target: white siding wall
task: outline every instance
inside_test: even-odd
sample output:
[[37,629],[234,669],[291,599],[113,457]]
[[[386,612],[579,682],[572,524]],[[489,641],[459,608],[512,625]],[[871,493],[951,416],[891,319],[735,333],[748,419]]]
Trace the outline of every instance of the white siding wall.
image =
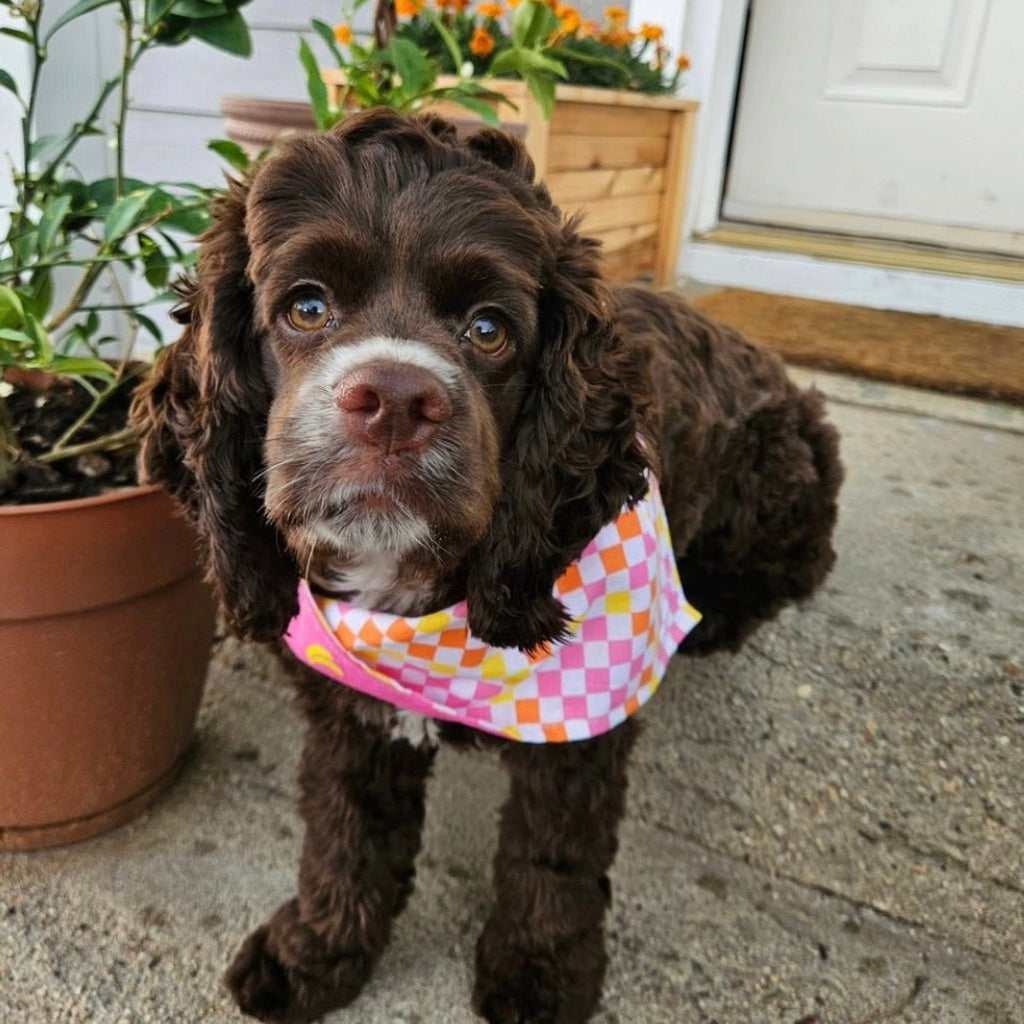
[[[339,18],[341,0],[306,0],[300,3],[282,3],[277,0],[256,0],[243,8],[253,39],[254,55],[247,60],[224,54],[198,41],[150,52],[134,76],[130,122],[129,172],[143,178],[196,181],[202,184],[220,184],[223,164],[205,148],[209,140],[225,136],[218,107],[224,95],[247,95],[268,98],[305,100],[305,75],[298,61],[298,36],[305,32],[316,52],[322,53],[325,47],[308,27],[314,17],[333,25]],[[360,11],[358,27],[368,28],[372,17],[371,4]]]

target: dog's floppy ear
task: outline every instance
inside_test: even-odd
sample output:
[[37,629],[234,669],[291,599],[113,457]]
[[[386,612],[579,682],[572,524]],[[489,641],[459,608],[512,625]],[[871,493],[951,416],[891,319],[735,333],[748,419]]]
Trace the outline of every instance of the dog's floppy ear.
[[566,611],[551,591],[558,578],[603,525],[615,518],[625,504],[638,500],[645,493],[648,462],[642,438],[647,407],[638,368],[624,352],[614,327],[612,299],[601,278],[598,243],[579,234],[575,220],[560,225],[553,268],[539,301],[540,350],[532,384],[525,398],[503,468],[503,491],[489,532],[472,556],[466,589],[471,632],[494,645],[530,649],[565,635]]
[[132,418],[140,432],[139,479],[162,484],[175,497],[197,529],[207,578],[213,584],[229,627],[239,637],[267,641],[281,636],[296,608],[297,572],[276,531],[266,521],[263,510],[262,448],[270,397],[261,364],[260,343],[253,325],[253,291],[245,270],[249,255],[245,234],[246,187],[236,181],[214,206],[214,224],[202,240],[197,281],[184,294],[185,304],[179,315],[188,323],[180,340],[161,353],[149,379],[140,387],[133,402]]

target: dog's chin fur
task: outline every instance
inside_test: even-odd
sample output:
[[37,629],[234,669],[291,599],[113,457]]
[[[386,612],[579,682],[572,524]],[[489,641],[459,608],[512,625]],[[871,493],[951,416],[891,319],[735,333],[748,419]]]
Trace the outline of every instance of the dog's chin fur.
[[[187,325],[183,338],[163,353],[135,401],[142,479],[163,482],[196,526],[205,567],[231,629],[241,637],[277,641],[295,612],[298,578],[371,607],[412,614],[465,598],[472,632],[486,642],[529,650],[560,636],[566,621],[552,584],[602,526],[644,493],[649,471],[657,473],[687,595],[704,616],[681,653],[731,649],[787,603],[808,597],[830,571],[840,469],[837,438],[817,394],[795,389],[778,359],[692,311],[678,295],[605,285],[597,244],[559,215],[520,142],[492,129],[461,137],[447,121],[376,111],[350,117],[330,134],[292,139],[221,199],[200,253],[197,281],[184,291]],[[308,728],[299,775],[306,830],[297,898],[287,902],[243,944],[226,980],[241,1008],[265,1021],[306,1022],[355,999],[377,961],[411,888],[437,731],[285,659]],[[485,1020],[583,1024],[598,1005],[606,962],[602,929],[636,723],[630,721],[593,741],[533,746],[473,737],[474,743],[498,747],[512,778],[495,860],[496,905],[478,944],[473,1003]],[[369,366],[424,382],[416,419],[381,441],[352,412],[351,394]],[[331,313],[319,330],[301,333],[288,326],[289,301],[313,281]],[[472,343],[467,327],[482,309],[508,327],[508,344],[489,353]],[[469,731],[442,724],[441,737],[467,743]]]

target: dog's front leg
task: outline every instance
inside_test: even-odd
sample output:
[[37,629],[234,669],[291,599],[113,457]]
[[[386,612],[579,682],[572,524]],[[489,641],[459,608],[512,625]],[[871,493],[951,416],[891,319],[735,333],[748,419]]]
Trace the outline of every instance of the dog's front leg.
[[607,874],[616,853],[618,824],[624,809],[627,760],[638,729],[630,719],[622,726],[594,740],[541,746],[510,744],[502,754],[511,776],[511,792],[501,818],[499,846],[495,861],[496,907],[478,943],[474,1008],[491,1024],[583,1024],[598,1006],[606,963],[602,920],[611,895]]
[[225,979],[243,1012],[275,1024],[304,1024],[355,999],[388,941],[392,922],[410,894],[424,815],[424,790],[435,750],[392,737],[388,730],[390,710],[329,680],[310,674],[299,686],[299,702],[309,721],[300,770],[301,805],[307,829],[299,872],[299,892],[245,941]]

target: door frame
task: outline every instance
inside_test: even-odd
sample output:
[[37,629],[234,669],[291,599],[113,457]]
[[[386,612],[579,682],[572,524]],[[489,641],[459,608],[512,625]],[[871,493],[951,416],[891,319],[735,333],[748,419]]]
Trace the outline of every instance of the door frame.
[[692,56],[697,79],[686,91],[702,101],[692,181],[678,269],[684,277],[703,282],[860,305],[947,316],[1024,327],[1024,284],[966,273],[936,273],[906,266],[906,260],[863,262],[854,257],[828,258],[756,244],[736,244],[735,239],[715,240],[715,229],[724,225],[721,214],[731,136],[737,100],[750,0],[687,0],[683,49]]

